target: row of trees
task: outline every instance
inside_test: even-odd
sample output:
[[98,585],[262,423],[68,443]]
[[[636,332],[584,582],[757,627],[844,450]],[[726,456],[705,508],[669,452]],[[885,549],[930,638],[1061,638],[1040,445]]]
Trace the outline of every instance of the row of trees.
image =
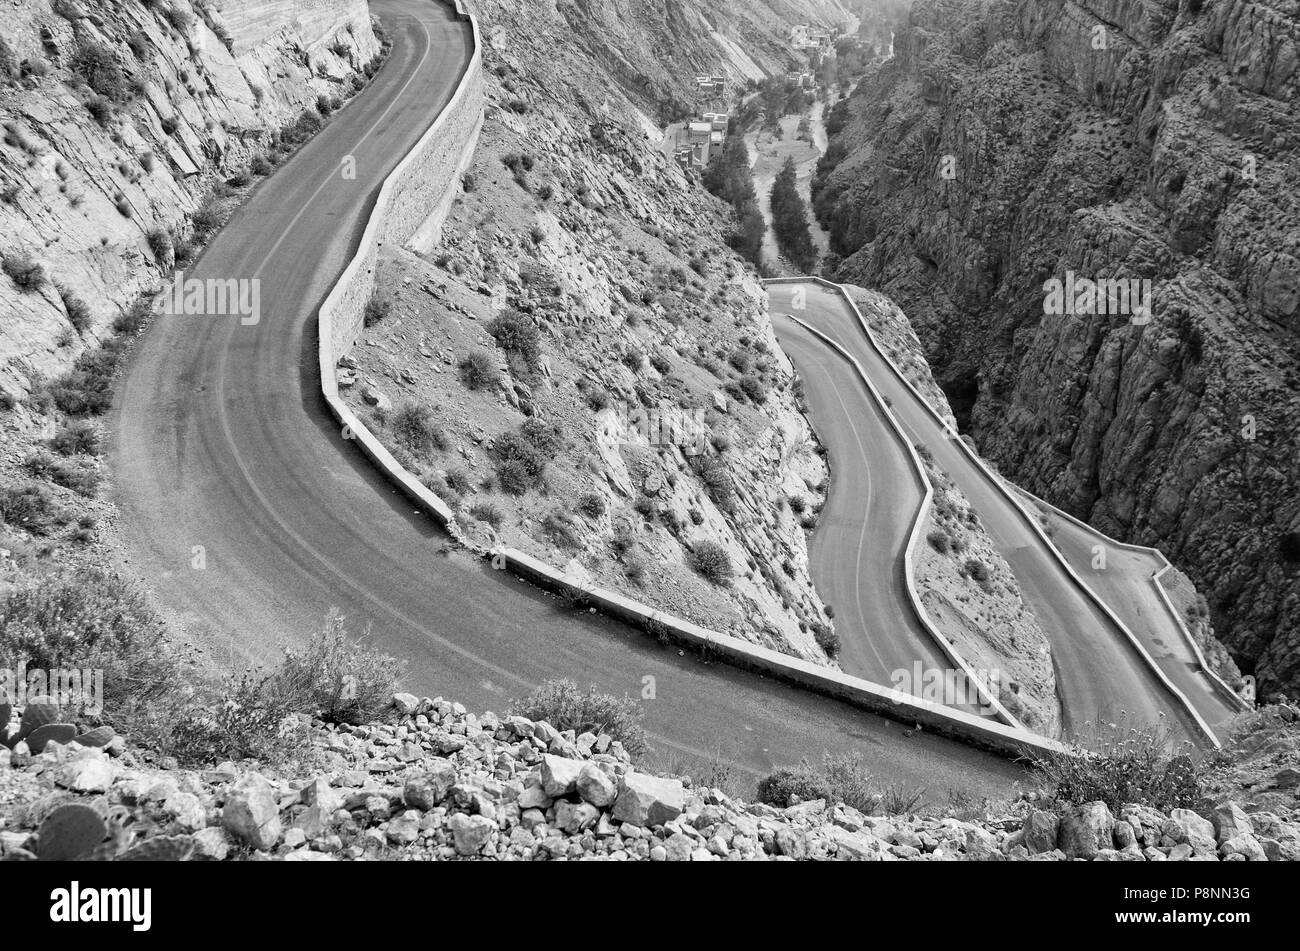
[[798,191],[796,166],[792,158],[788,158],[775,180],[771,194],[771,207],[774,233],[781,252],[799,271],[813,273],[818,255],[811,236],[806,205]]
[[748,152],[741,133],[728,134],[721,148],[713,154],[703,176],[703,184],[713,194],[732,206],[737,216],[737,227],[728,240],[731,247],[756,265],[761,264],[761,251],[766,228],[758,203],[751,176]]

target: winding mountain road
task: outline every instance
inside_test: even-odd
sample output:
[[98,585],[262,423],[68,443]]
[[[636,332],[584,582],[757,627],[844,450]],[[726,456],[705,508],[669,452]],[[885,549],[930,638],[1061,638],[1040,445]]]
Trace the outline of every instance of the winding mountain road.
[[[928,447],[936,460],[965,494],[991,538],[1019,580],[1023,597],[1050,638],[1063,712],[1063,737],[1086,732],[1085,722],[1116,721],[1126,712],[1131,724],[1167,723],[1175,740],[1205,741],[1188,712],[1160,683],[1120,629],[1072,582],[1054,550],[1034,531],[1030,523],[958,445],[868,340],[854,313],[838,292],[813,282],[770,286],[772,312],[791,312],[844,347],[853,356],[889,402],[909,439]],[[855,435],[835,423],[818,428],[824,440],[843,458],[854,454]],[[820,371],[834,376],[839,390],[862,385],[848,362],[826,361]],[[852,465],[870,465],[870,453],[862,452]],[[791,291],[796,288],[804,291],[803,306],[797,306]],[[851,547],[839,556],[853,558]]]
[[[1029,505],[1044,513],[1052,528],[1051,541],[1061,554],[1143,642],[1147,651],[1170,679],[1187,697],[1221,741],[1225,738],[1230,721],[1242,712],[1243,706],[1225,697],[1202,668],[1179,625],[1159,595],[1153,576],[1165,567],[1165,562],[1152,551],[1136,549],[1116,542],[1077,523],[1016,488]],[[1105,557],[1104,563],[1097,560],[1097,545]]]
[[[903,561],[913,527],[924,501],[925,489],[911,459],[848,361],[810,331],[784,314],[771,315],[780,343],[800,374],[810,416],[829,451],[831,476],[828,497],[809,545],[810,570],[819,595],[836,610],[835,627],[841,639],[840,666],[847,673],[889,687],[895,671],[912,673],[914,661],[921,660],[924,670],[946,671],[953,666],[918,618],[909,596]],[[978,713],[973,704],[961,704],[960,709]]]
[[[261,320],[246,326],[236,317],[159,317],[138,344],[110,419],[110,466],[118,510],[117,529],[129,570],[141,577],[175,621],[218,664],[276,657],[281,647],[304,641],[337,606],[354,632],[370,626],[374,643],[408,662],[407,689],[455,698],[473,709],[496,709],[547,679],[566,676],[612,693],[645,697],[646,725],[660,754],[694,762],[717,759],[752,776],[827,750],[861,752],[878,777],[938,791],[959,788],[972,795],[1004,796],[1023,771],[1005,760],[748,672],[699,661],[612,620],[582,612],[458,549],[371,467],[331,420],[318,389],[314,314],[354,250],[379,184],[446,103],[470,54],[471,33],[446,7],[424,0],[378,0],[373,5],[394,42],[391,57],[372,83],[249,198],[187,274],[191,278],[261,278]],[[356,181],[344,180],[337,172],[344,155],[356,156]]]

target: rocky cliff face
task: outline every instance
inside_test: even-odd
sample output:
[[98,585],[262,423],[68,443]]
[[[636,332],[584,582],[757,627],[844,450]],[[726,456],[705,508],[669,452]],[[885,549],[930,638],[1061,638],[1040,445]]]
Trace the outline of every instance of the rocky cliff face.
[[790,27],[802,23],[844,27],[852,15],[843,0],[564,0],[540,5],[565,25],[575,51],[587,56],[600,65],[604,74],[652,116],[660,109],[675,113],[696,102],[693,80],[696,75],[720,73],[740,82],[786,71],[798,61],[788,43]]
[[[1300,686],[1300,367],[1296,363],[1300,325],[1300,134],[1300,3],[1282,0],[920,0],[896,42],[896,57],[863,82],[836,118],[843,123],[816,187],[817,208],[844,260],[838,276],[880,288],[899,302],[917,327],[939,379],[982,451],[1023,485],[1118,537],[1159,546],[1206,591],[1215,625],[1245,671],[1257,674],[1264,690]],[[1066,281],[1139,280],[1133,301],[1047,314],[1049,281]],[[1136,306],[1150,292],[1150,314]]]
[[[0,278],[0,388],[13,395],[25,392],[36,377],[57,374],[106,334],[115,317],[170,264],[146,238],[150,230],[180,226],[214,182],[247,165],[270,131],[283,127],[320,97],[346,96],[345,85],[379,50],[364,0],[222,0],[213,3],[99,2],[17,0],[0,10],[0,25],[8,52],[0,66],[0,116],[5,133],[0,152],[0,250],[6,259],[40,265],[47,280],[38,288],[24,288],[11,277]],[[72,312],[69,297],[84,302],[86,313]]]

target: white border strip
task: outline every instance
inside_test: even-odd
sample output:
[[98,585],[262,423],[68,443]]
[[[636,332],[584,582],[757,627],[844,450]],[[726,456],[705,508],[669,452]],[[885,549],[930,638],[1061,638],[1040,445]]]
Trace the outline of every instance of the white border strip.
[[[328,407],[343,428],[343,438],[356,441],[362,452],[410,498],[425,509],[459,541],[476,550],[482,550],[464,540],[456,525],[453,509],[396,461],[391,454],[339,396],[336,374],[337,361],[343,354],[335,354],[334,339],[336,317],[346,305],[349,292],[368,298],[357,289],[375,282],[372,270],[362,272],[372,258],[377,259],[384,219],[398,182],[406,176],[416,160],[444,131],[448,116],[464,105],[472,85],[480,79],[482,56],[481,36],[476,18],[468,11],[462,0],[455,0],[454,7],[459,17],[468,20],[471,26],[474,50],[452,97],[420,139],[384,180],[355,255],[344,270],[320,308],[318,318],[318,356],[320,385]],[[481,102],[475,129],[462,152],[458,169],[463,171],[472,156],[484,115]],[[426,219],[416,234],[427,233],[431,227]],[[448,201],[436,211],[444,215],[450,206]]]
[[[962,439],[954,437],[953,442],[959,445],[996,489],[1005,496],[1049,549],[1078,589],[1122,632],[1162,686],[1183,708],[1203,735],[1216,749],[1221,747],[1218,738],[1203,717],[1156,663],[1139,640],[1113,611],[1083,580],[1050,541],[1038,521],[1003,483],[978,454]],[[836,290],[848,304],[871,346],[925,410],[929,412],[944,430],[950,430],[951,426],[923,396],[877,342],[870,327],[845,286],[817,277],[801,278],[780,278],[765,280],[763,284],[817,284]]]
[[951,737],[1012,757],[1078,752],[1064,744],[1030,732],[922,699],[903,695],[890,688],[707,629],[624,596],[589,584],[586,580],[568,574],[514,548],[500,548],[492,554],[494,568],[512,569],[533,582],[583,597],[603,613],[642,627],[656,627],[668,632],[674,639],[724,659],[731,665],[760,672],[905,723],[916,723]]

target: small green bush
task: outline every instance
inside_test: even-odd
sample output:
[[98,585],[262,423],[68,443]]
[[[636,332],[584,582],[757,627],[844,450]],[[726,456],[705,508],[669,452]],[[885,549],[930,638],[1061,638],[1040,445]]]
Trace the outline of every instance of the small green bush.
[[599,518],[605,514],[607,506],[603,496],[596,493],[586,493],[579,499],[578,506],[579,510],[585,515],[590,518]]
[[100,472],[93,464],[75,460],[59,459],[40,449],[26,458],[24,466],[33,476],[46,479],[87,497],[94,497],[98,490],[101,480]]
[[639,725],[643,713],[637,701],[628,697],[618,698],[599,692],[594,684],[585,693],[581,692],[572,680],[548,680],[526,697],[510,701],[508,713],[536,721],[544,720],[559,731],[572,730],[578,735],[588,732],[598,735],[604,733],[621,743],[630,755],[640,756],[650,752],[644,729]]
[[504,514],[497,505],[487,502],[482,502],[474,505],[469,509],[469,514],[477,520],[487,523],[494,529],[499,529],[504,522]]
[[364,310],[363,319],[364,327],[373,327],[389,316],[392,306],[391,299],[382,293],[376,292],[367,303]]
[[399,444],[419,460],[435,450],[445,451],[449,445],[446,435],[440,427],[434,422],[432,410],[427,405],[408,401],[403,403],[389,416],[387,426]]
[[30,668],[102,668],[104,712],[110,720],[136,702],[147,702],[158,690],[178,679],[175,668],[163,647],[165,627],[135,584],[102,568],[82,568],[54,573],[8,592],[0,603],[0,666],[12,668],[24,660]]
[[691,568],[707,580],[716,585],[724,586],[730,583],[734,570],[726,550],[719,544],[710,540],[703,540],[695,543],[687,558]]
[[803,766],[793,769],[784,768],[775,770],[759,781],[757,792],[758,802],[784,809],[799,802],[806,802],[820,799],[829,801],[832,795],[826,779],[810,767]]
[[507,310],[490,321],[487,328],[499,347],[509,355],[519,358],[529,370],[536,370],[540,362],[540,332],[534,321],[529,317],[516,310]]
[[580,527],[573,517],[566,512],[556,510],[549,513],[541,520],[540,525],[543,532],[553,543],[562,548],[576,550],[583,547]]
[[45,273],[43,267],[27,254],[19,253],[6,253],[3,258],[3,271],[22,291],[33,292],[40,290],[45,281]]
[[472,487],[469,476],[462,469],[452,469],[447,471],[445,477],[445,481],[448,487],[458,494],[463,495],[469,493]]
[[9,525],[22,528],[35,535],[41,536],[49,534],[55,529],[67,524],[67,517],[44,486],[36,484],[0,487],[0,519]]
[[459,362],[459,371],[462,382],[471,390],[495,389],[501,381],[501,375],[491,354],[481,349],[474,349]]
[[838,754],[824,753],[821,766],[815,766],[804,760],[794,769],[778,769],[760,781],[758,788],[758,801],[782,808],[795,804],[795,799],[805,802],[817,799],[826,800],[828,804],[841,803],[868,815],[876,811],[881,805],[881,795],[876,789],[859,753]]
[[172,259],[173,245],[171,233],[162,227],[155,227],[146,232],[146,239],[149,247],[156,261],[164,263]]
[[95,455],[99,453],[101,444],[99,427],[91,420],[77,419],[65,423],[50,440],[50,447],[62,455],[69,456],[80,454]]
[[335,614],[328,619],[324,628],[302,648],[286,649],[283,661],[273,673],[270,682],[272,689],[288,698],[292,708],[299,712],[310,713],[331,722],[357,724],[368,723],[391,704],[402,666],[396,659],[359,641],[354,642],[347,635],[341,617]]
[[106,45],[87,38],[82,38],[78,42],[70,64],[73,71],[78,74],[95,93],[112,102],[122,102],[128,98],[128,88],[125,76],[113,52]]
[[92,322],[92,315],[87,304],[65,287],[59,286],[58,291],[65,308],[67,318],[72,327],[80,334],[84,334],[90,327]]
[[815,622],[813,626],[814,638],[818,646],[831,658],[837,657],[841,649],[841,641],[837,633],[830,627],[820,622]]

